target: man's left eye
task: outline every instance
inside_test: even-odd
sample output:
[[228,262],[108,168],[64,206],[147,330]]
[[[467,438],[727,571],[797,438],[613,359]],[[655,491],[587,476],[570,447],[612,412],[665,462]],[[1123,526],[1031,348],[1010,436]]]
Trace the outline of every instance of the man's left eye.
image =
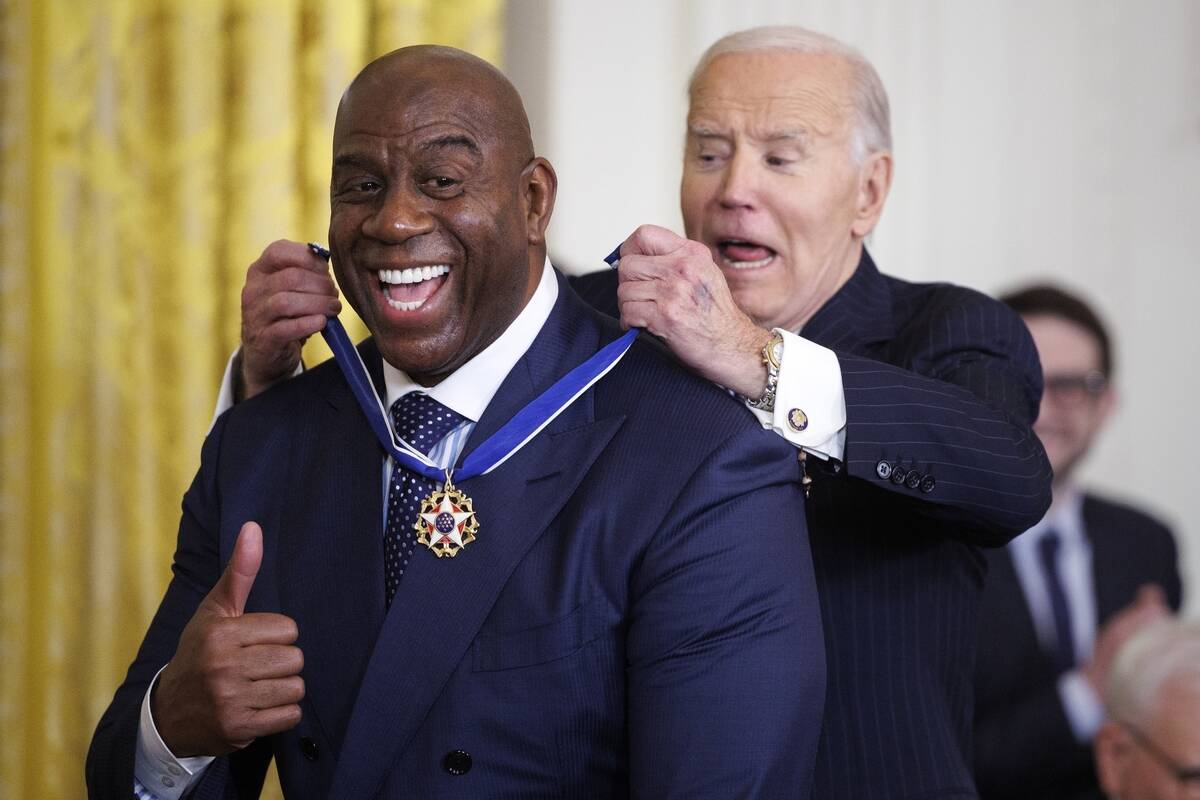
[[456,180],[452,178],[444,176],[434,176],[426,179],[426,184],[432,188],[441,189],[451,188],[457,184]]

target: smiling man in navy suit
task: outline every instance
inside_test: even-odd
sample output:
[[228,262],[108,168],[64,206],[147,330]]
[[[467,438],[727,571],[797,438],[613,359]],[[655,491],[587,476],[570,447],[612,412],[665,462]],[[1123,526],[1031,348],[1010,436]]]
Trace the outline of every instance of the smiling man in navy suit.
[[[728,395],[686,372],[648,341],[636,341],[618,363],[528,439],[492,436],[519,412],[545,414],[529,403],[622,334],[616,323],[587,308],[546,262],[544,238],[557,183],[549,163],[535,156],[520,97],[493,67],[460,51],[424,46],[399,50],[367,66],[344,95],[335,126],[329,238],[339,284],[374,335],[359,348],[371,379],[407,439],[438,469],[455,465],[462,476],[454,489],[384,455],[390,445],[377,439],[336,364],[325,364],[239,405],[218,420],[205,444],[200,471],[186,494],[172,581],[127,677],[99,725],[87,760],[92,797],[254,797],[273,756],[287,797],[807,797],[824,699],[825,660],[796,461]],[[323,264],[303,245],[279,241],[259,259],[264,270],[322,272]],[[470,459],[485,456],[494,470],[471,478]]]

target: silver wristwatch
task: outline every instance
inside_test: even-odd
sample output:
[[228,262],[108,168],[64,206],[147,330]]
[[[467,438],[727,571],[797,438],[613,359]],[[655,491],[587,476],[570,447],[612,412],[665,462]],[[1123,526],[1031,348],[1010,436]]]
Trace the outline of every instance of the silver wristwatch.
[[768,412],[774,411],[776,391],[784,346],[784,339],[779,329],[773,329],[772,337],[762,349],[761,354],[762,361],[767,369],[767,383],[761,395],[757,399],[745,398],[747,405],[752,408]]

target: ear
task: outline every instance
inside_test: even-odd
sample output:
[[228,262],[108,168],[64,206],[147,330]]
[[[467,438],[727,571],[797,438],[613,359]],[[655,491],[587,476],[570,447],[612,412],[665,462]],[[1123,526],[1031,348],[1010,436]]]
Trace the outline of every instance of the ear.
[[859,172],[859,181],[854,220],[851,229],[853,235],[860,239],[865,238],[875,227],[879,219],[890,188],[893,166],[892,154],[888,151],[879,151],[869,155]]
[[1099,730],[1094,739],[1094,757],[1097,774],[1101,788],[1107,797],[1116,798],[1120,796],[1123,784],[1123,777],[1131,750],[1133,744],[1127,731],[1117,723],[1108,720]]
[[526,218],[527,240],[530,245],[537,246],[545,243],[545,232],[553,212],[557,188],[557,176],[549,161],[541,157],[536,157],[523,169],[521,178],[522,196]]

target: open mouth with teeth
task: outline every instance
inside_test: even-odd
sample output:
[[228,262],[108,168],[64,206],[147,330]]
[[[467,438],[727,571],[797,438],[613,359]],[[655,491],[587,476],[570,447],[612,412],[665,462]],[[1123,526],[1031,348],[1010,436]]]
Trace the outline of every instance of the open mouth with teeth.
[[733,269],[738,270],[761,268],[771,263],[776,255],[776,251],[764,245],[746,240],[734,239],[722,239],[717,242],[717,248],[722,262]]
[[410,312],[419,310],[444,284],[451,269],[449,265],[440,264],[400,269],[384,269],[377,272],[384,297],[390,307],[399,311]]

